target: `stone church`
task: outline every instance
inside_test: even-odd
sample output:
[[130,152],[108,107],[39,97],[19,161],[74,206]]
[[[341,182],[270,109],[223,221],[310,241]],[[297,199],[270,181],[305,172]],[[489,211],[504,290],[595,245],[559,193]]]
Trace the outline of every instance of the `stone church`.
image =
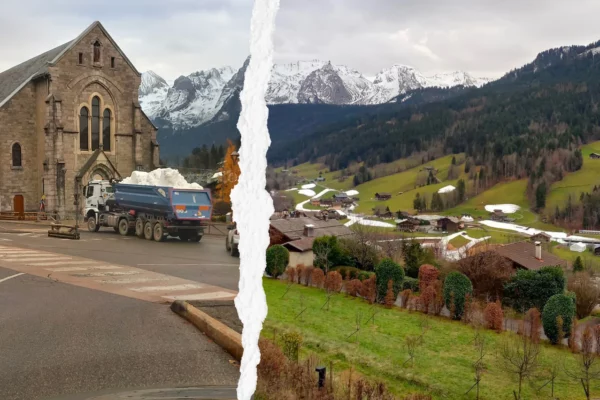
[[[0,210],[17,212],[38,211],[44,195],[46,212],[56,213],[62,218],[73,217],[75,210],[75,193],[83,194],[83,187],[92,179],[126,178],[135,170],[150,170],[159,167],[159,147],[156,139],[157,129],[143,112],[138,101],[138,91],[142,76],[100,23],[95,22],[78,37],[71,41],[0,73]],[[83,197],[79,195],[79,204],[85,203]]]

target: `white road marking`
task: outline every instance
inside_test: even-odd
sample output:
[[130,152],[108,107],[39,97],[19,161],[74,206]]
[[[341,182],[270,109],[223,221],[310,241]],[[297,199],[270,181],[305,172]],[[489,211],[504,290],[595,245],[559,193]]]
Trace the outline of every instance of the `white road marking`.
[[0,283],[1,283],[10,279],[17,277],[21,275],[24,275],[24,273],[17,273],[17,274],[1,279],[0,278]]
[[94,272],[86,274],[74,274],[71,276],[80,277],[101,277],[114,276],[129,275],[133,275],[141,273],[137,271],[117,271],[115,272]]
[[26,258],[13,258],[15,257],[7,258],[0,258],[0,261],[24,262],[40,261],[44,259],[48,259],[54,261],[65,260],[72,260],[72,258],[70,257],[58,257],[38,256],[32,257],[34,256]]
[[104,266],[100,266],[78,267],[67,267],[49,268],[45,268],[46,270],[54,272],[67,272],[76,271],[97,270],[98,270],[120,269],[122,267],[107,265],[109,266]]
[[[101,264],[101,262],[97,261],[53,261],[58,259],[53,259],[52,258],[53,262],[37,262],[28,264],[28,266],[48,266],[69,265],[75,265],[96,264]],[[67,260],[71,260],[71,258],[67,258]],[[34,260],[37,261],[41,261],[38,259]]]
[[171,278],[162,277],[158,277],[156,278],[136,278],[126,279],[104,280],[98,280],[97,282],[103,283],[120,284],[124,284],[141,283],[157,281],[168,281],[173,279]]
[[27,236],[33,234],[30,232],[25,232],[27,233],[22,233],[16,235],[18,236]]
[[166,286],[151,286],[135,288],[128,288],[130,290],[138,292],[167,291],[181,291],[185,290],[198,289],[203,287],[203,285],[197,284],[180,284],[182,285]]
[[214,299],[230,297],[235,297],[236,295],[231,293],[225,292],[219,291],[221,292],[212,292],[208,293],[194,294],[174,296],[160,296],[166,299],[174,301],[177,300],[191,301],[196,300],[201,300]]
[[33,250],[20,250],[14,249],[16,250],[6,250],[0,251],[0,255],[4,255],[23,254],[42,254],[41,252]]

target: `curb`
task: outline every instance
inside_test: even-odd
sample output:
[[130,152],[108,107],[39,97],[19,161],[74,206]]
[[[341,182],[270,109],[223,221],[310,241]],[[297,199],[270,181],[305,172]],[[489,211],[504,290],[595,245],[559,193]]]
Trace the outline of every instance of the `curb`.
[[219,321],[186,302],[187,301],[177,300],[171,304],[171,310],[187,320],[217,344],[233,356],[237,361],[241,361],[243,350],[241,335]]

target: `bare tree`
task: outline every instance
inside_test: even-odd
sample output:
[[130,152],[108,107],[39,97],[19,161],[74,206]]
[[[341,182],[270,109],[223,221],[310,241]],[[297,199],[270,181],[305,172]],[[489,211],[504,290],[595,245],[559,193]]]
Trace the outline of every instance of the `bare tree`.
[[600,366],[597,362],[600,354],[600,348],[598,345],[600,341],[598,329],[594,329],[587,325],[581,337],[581,351],[574,356],[577,362],[576,365],[565,366],[565,371],[568,376],[579,381],[583,388],[587,400],[591,400],[591,395],[590,390],[592,381],[600,378]]
[[421,336],[411,335],[410,335],[405,338],[405,344],[409,358],[403,363],[403,366],[409,362],[411,363],[411,366],[414,366],[414,360],[418,346],[419,347],[421,343]]
[[568,289],[576,294],[576,310],[578,318],[582,319],[590,315],[596,305],[597,305],[600,298],[600,288],[595,281],[593,281],[588,273],[584,272],[580,272],[575,274],[568,282]]
[[554,360],[553,360],[545,366],[540,377],[546,381],[542,386],[537,389],[538,392],[542,390],[546,386],[550,385],[551,395],[551,399],[553,400],[555,399],[554,394],[555,384],[560,372],[560,364]]
[[473,365],[475,377],[475,383],[471,387],[465,394],[465,395],[475,388],[476,388],[476,400],[479,400],[480,390],[480,383],[482,379],[484,373],[486,369],[483,359],[486,353],[486,346],[485,337],[482,333],[480,329],[477,329],[474,339],[474,344],[477,354],[477,358]]
[[339,242],[358,263],[363,269],[371,269],[376,265],[379,260],[379,256],[378,251],[374,245],[377,238],[377,233],[374,227],[359,224],[355,224],[353,228],[354,234],[349,238],[342,238]]
[[536,370],[539,364],[540,345],[535,341],[526,335],[516,335],[512,334],[503,341],[499,354],[501,363],[500,367],[507,373],[514,375],[518,378],[518,391],[513,391],[515,400],[521,400],[522,384],[524,380],[530,378]]
[[332,254],[333,249],[329,241],[323,241],[317,246],[313,246],[313,252],[316,266],[323,266],[325,274],[327,275],[329,271],[329,259],[331,252]]

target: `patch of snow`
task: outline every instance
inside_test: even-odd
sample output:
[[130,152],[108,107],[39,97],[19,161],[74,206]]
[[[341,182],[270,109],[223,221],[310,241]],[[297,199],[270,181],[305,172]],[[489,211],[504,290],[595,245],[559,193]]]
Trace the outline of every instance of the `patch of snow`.
[[313,183],[311,183],[309,184],[302,185],[302,189],[311,189],[315,187],[317,185]]
[[333,189],[324,189],[324,190],[313,196],[312,198],[319,198],[321,197],[328,192],[332,191],[336,191]]
[[464,222],[472,222],[475,220],[471,217],[467,216],[464,216],[460,219]]
[[551,236],[552,240],[557,241],[560,243],[564,243],[571,242],[575,240],[590,242],[600,242],[599,240],[578,236],[569,236],[566,232],[545,231],[518,225],[510,223],[506,223],[488,220],[486,220],[479,222],[482,224],[493,228],[497,228],[507,230],[511,230],[530,236],[543,232]]
[[163,186],[172,187],[178,189],[203,189],[203,187],[196,183],[188,183],[178,170],[167,168],[162,169],[157,169],[150,172],[134,171],[130,177],[123,179],[122,183],[149,186]]
[[380,221],[364,219],[364,218],[354,215],[349,215],[349,219],[350,219],[346,224],[345,222],[345,226],[350,226],[354,224],[355,223],[357,223],[361,225],[379,227],[391,228],[395,227],[395,225],[388,223]]
[[438,193],[442,194],[444,193],[448,193],[453,191],[457,188],[453,187],[455,186],[449,185],[438,190]]
[[216,179],[222,177],[223,172],[222,174],[222,172],[218,172],[214,174],[211,179]]
[[298,193],[303,195],[311,197],[315,196],[315,192],[313,190],[307,189],[302,189],[298,191]]
[[512,204],[497,204],[495,205],[487,205],[485,206],[485,210],[489,212],[493,212],[495,210],[500,210],[506,214],[509,214],[514,213],[520,209],[520,207],[516,205]]
[[345,192],[348,196],[354,196],[359,194],[360,193],[356,190],[349,190]]

